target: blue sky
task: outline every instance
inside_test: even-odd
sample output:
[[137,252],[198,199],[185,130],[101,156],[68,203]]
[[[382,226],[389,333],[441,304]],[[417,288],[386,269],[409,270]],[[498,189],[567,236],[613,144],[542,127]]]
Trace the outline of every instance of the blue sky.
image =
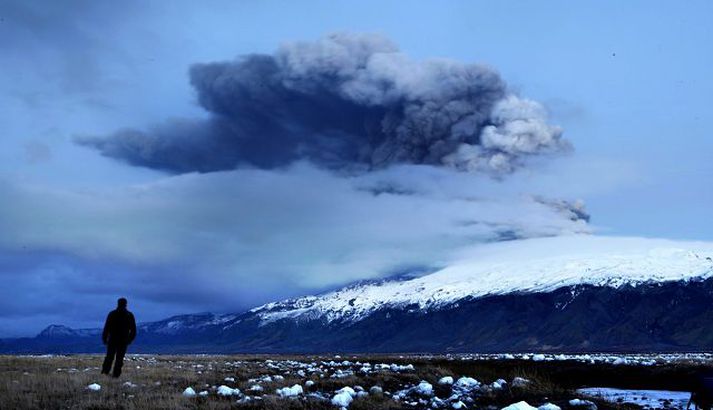
[[[119,7],[109,2],[11,2],[0,4],[0,64],[4,69],[0,81],[0,136],[0,177],[15,204],[25,200],[52,227],[59,219],[100,226],[108,245],[93,252],[68,245],[78,237],[96,239],[86,229],[69,238],[48,231],[46,241],[4,239],[0,260],[0,272],[10,284],[7,296],[24,290],[72,308],[57,314],[26,297],[3,303],[8,316],[0,318],[0,336],[36,331],[49,321],[91,326],[113,302],[117,292],[128,293],[155,320],[169,314],[203,310],[227,310],[388,273],[394,266],[380,261],[402,257],[405,265],[428,264],[411,255],[432,248],[433,235],[393,254],[379,255],[357,238],[334,249],[317,244],[314,248],[346,256],[353,248],[366,264],[348,265],[349,256],[327,263],[298,246],[284,245],[285,262],[299,260],[289,277],[264,273],[261,293],[233,289],[239,297],[210,297],[213,288],[233,279],[234,261],[219,263],[224,254],[213,255],[215,263],[185,274],[193,280],[215,270],[216,282],[203,284],[203,296],[194,299],[167,285],[175,271],[174,245],[185,240],[160,215],[173,212],[175,222],[212,212],[197,206],[166,211],[155,203],[170,199],[187,203],[197,194],[219,202],[227,199],[206,189],[211,184],[225,193],[223,177],[180,176],[178,183],[161,171],[128,165],[73,143],[76,136],[104,136],[126,127],[143,128],[175,118],[206,118],[187,77],[191,64],[227,60],[248,53],[271,53],[285,41],[313,41],[333,32],[376,33],[388,38],[413,60],[440,58],[487,65],[498,71],[513,93],[541,102],[549,112],[550,123],[561,126],[575,151],[519,172],[506,183],[477,180],[489,193],[503,199],[524,192],[586,202],[593,230],[601,234],[713,240],[713,220],[708,213],[713,201],[711,132],[713,81],[709,73],[713,58],[710,2],[544,2],[269,2],[158,2],[148,5],[133,1]],[[261,197],[261,181],[313,190],[316,179],[340,193],[341,185],[308,165],[283,175],[241,174],[256,187],[240,186],[229,199]],[[314,216],[302,208],[348,209],[357,199],[345,190],[342,202],[330,204],[314,198],[290,212],[305,221]],[[318,244],[329,243],[334,232],[314,231],[285,219],[288,235],[323,238]],[[138,291],[125,284],[119,286],[100,275],[155,280],[152,291]],[[80,291],[98,312],[80,315],[81,305],[54,294]],[[112,228],[136,220],[143,228],[112,236]],[[138,186],[150,185],[150,202],[132,202]],[[421,171],[400,170],[390,177],[408,184]],[[367,203],[374,214],[394,219],[382,203]],[[429,201],[412,207],[436,213],[455,205],[432,206]],[[404,237],[382,233],[386,245],[398,248]],[[337,220],[360,220],[360,212],[354,210],[332,216]],[[145,244],[169,231],[176,237],[174,242]],[[88,276],[96,279],[91,286],[64,285]],[[251,238],[263,238],[265,222],[254,225]],[[157,205],[155,219],[133,211]],[[42,285],[42,271],[56,277],[56,285]],[[43,229],[15,226],[16,230],[42,235]],[[279,218],[276,210],[254,218]],[[445,247],[428,255],[438,261]],[[263,268],[257,259],[250,262],[256,272]],[[471,184],[458,174],[459,188]],[[218,231],[199,225],[209,237]],[[219,236],[229,243],[233,238],[222,230]],[[155,194],[155,183],[168,191]],[[114,211],[123,216],[121,221],[111,219]],[[334,275],[329,265],[347,273]],[[325,273],[308,273],[322,265]],[[443,234],[434,223],[432,235]],[[268,235],[270,245],[282,242]],[[216,226],[230,219],[222,216]],[[151,249],[143,253],[131,247]]]

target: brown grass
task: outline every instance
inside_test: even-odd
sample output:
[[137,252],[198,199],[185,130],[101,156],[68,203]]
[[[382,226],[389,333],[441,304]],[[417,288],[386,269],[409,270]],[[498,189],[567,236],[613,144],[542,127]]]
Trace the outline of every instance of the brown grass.
[[[576,396],[572,389],[577,381],[567,377],[566,366],[577,366],[580,375],[582,365],[562,364],[564,375],[552,364],[543,365],[530,362],[488,362],[449,360],[445,358],[405,358],[381,356],[344,357],[352,361],[360,360],[372,363],[412,363],[417,369],[413,372],[395,373],[387,372],[365,375],[360,373],[340,379],[310,375],[301,378],[295,374],[269,368],[265,364],[266,356],[206,356],[134,355],[127,357],[122,377],[117,380],[99,374],[102,357],[98,355],[78,355],[74,356],[42,357],[0,356],[0,409],[295,409],[333,409],[329,402],[303,396],[298,399],[286,399],[275,396],[275,389],[296,384],[304,385],[307,379],[313,380],[316,385],[305,389],[306,393],[322,392],[328,395],[345,386],[361,386],[368,391],[371,386],[379,385],[387,392],[393,393],[425,380],[433,384],[437,395],[442,398],[447,398],[451,390],[436,383],[444,375],[473,377],[484,383],[490,383],[499,378],[510,380],[517,375],[533,381],[524,388],[515,388],[481,394],[473,398],[476,408],[500,408],[523,399],[533,405],[539,405],[547,401],[555,403],[566,409],[568,400]],[[239,388],[246,394],[252,383],[248,379],[282,373],[284,380],[262,383],[264,398],[247,403],[237,403],[237,398],[217,396],[213,388],[222,384]],[[415,408],[395,401],[387,395],[354,399],[350,410]],[[183,398],[182,391],[190,385],[196,392],[207,390],[211,393],[206,397]],[[311,356],[281,357],[271,356],[273,360],[293,359],[308,362],[334,359]],[[88,391],[87,385],[98,382],[103,388],[98,392]],[[612,380],[605,370],[592,367],[591,372],[602,372],[602,380]],[[625,407],[598,402],[600,409]],[[235,377],[235,382],[224,382],[225,377]],[[128,380],[137,387],[124,386]],[[588,378],[595,377],[584,371]]]

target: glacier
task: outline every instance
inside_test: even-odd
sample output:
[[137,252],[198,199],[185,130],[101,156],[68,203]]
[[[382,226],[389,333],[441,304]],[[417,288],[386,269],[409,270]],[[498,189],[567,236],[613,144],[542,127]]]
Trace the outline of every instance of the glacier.
[[423,310],[434,309],[454,303],[462,299],[521,292],[545,292],[568,286],[584,284],[617,288],[623,285],[687,280],[693,278],[704,279],[713,275],[713,243],[630,237],[616,237],[589,235],[569,235],[563,236],[517,240],[480,245],[461,251],[446,263],[446,267],[433,273],[407,280],[379,282],[347,287],[317,296],[310,296],[267,304],[251,310],[265,323],[283,319],[359,320],[382,308],[416,306]]

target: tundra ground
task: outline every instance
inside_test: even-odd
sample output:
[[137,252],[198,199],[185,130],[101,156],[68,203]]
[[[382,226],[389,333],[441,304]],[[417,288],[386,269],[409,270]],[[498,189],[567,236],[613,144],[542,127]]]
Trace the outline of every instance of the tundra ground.
[[[638,407],[627,403],[612,403],[578,394],[575,389],[587,386],[688,391],[694,375],[711,368],[709,362],[681,361],[674,362],[618,364],[572,360],[510,360],[441,356],[408,356],[345,355],[339,356],[215,355],[127,355],[122,378],[114,379],[99,374],[102,357],[98,355],[73,355],[69,356],[0,356],[0,409],[335,409],[346,403],[350,409],[483,408],[499,409],[523,400],[536,408],[549,402],[563,409],[587,410],[594,403],[600,409]],[[577,397],[591,401],[574,405],[569,402]],[[93,384],[100,385],[99,391],[87,387]]]

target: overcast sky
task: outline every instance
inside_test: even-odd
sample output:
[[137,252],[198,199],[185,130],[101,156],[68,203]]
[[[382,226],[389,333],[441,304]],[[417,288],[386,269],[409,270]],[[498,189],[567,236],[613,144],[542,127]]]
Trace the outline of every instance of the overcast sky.
[[441,267],[455,250],[485,241],[580,232],[614,235],[713,240],[712,136],[713,103],[711,2],[519,2],[401,2],[379,1],[339,2],[192,2],[0,1],[0,264],[0,336],[31,335],[51,323],[97,327],[118,296],[127,296],[140,322],[199,311],[231,312],[273,300],[336,287],[353,281]]

